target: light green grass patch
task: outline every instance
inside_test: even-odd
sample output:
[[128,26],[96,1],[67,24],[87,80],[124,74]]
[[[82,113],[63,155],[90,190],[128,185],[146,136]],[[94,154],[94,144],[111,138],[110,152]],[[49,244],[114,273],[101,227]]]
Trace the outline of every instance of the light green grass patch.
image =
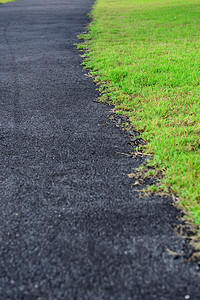
[[162,170],[164,176],[163,183],[165,188],[172,191],[181,198],[180,206],[187,211],[188,216],[200,227],[200,109],[200,42],[199,38],[200,26],[200,5],[199,0],[109,0],[97,0],[92,12],[93,20],[92,25],[89,29],[89,34],[82,36],[86,39],[86,43],[78,47],[89,49],[85,63],[87,68],[92,68],[91,72],[96,78],[105,97],[109,97],[116,106],[119,111],[129,116],[134,127],[142,133],[143,138],[149,141],[145,151],[154,155],[154,159],[149,163]]
[[0,0],[0,4],[4,4],[5,3],[17,1],[18,0]]

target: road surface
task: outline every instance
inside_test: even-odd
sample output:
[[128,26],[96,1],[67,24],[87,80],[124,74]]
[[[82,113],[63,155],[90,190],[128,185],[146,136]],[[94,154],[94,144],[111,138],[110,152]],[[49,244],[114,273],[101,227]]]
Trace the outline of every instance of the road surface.
[[81,33],[89,21],[87,15],[92,6],[92,0],[22,0],[0,6],[0,98],[1,104],[0,117],[1,125],[0,140],[1,148],[0,177],[1,181],[0,220],[0,299],[70,299],[149,299],[200,299],[199,283],[200,279],[197,264],[185,263],[182,255],[175,257],[169,254],[168,249],[181,253],[188,250],[185,241],[176,236],[172,228],[177,224],[177,211],[171,204],[171,198],[152,196],[139,198],[139,193],[131,186],[134,180],[126,176],[143,162],[144,158],[133,158],[119,153],[128,153],[133,150],[126,133],[109,120],[111,107],[96,102],[98,95],[94,84],[81,67],[82,60],[74,44],[78,41],[77,35]]

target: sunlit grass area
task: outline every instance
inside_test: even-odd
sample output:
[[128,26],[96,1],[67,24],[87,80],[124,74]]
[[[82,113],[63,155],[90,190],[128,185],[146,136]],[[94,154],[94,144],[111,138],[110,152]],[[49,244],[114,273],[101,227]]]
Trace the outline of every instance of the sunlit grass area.
[[0,0],[0,4],[3,3],[5,3],[17,1],[18,0]]
[[195,223],[200,226],[200,41],[199,37],[200,31],[200,4],[199,0],[97,0],[92,13],[93,20],[88,33],[83,35],[86,42],[78,47],[89,49],[85,63],[87,68],[91,68],[100,89],[103,93],[103,98],[107,98],[115,104],[119,112],[128,115],[133,126],[140,131],[143,138],[148,142],[145,151],[155,155],[150,164],[161,170],[165,176],[162,182],[162,188],[178,195],[181,200],[180,204],[187,212],[188,216]]

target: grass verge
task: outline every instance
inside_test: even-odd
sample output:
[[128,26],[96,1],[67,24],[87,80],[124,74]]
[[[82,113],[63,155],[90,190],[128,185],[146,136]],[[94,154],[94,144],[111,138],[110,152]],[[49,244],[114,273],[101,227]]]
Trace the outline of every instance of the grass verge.
[[97,0],[92,13],[92,23],[87,34],[80,35],[86,41],[77,47],[86,50],[85,68],[90,68],[102,94],[102,98],[112,100],[119,112],[128,115],[132,124],[148,142],[145,148],[146,153],[155,154],[149,164],[162,171],[164,175],[161,185],[164,190],[171,191],[180,198],[179,205],[186,211],[188,216],[196,225],[200,226],[200,101],[200,42],[199,38],[200,16],[200,4],[198,0]]
[[18,0],[0,0],[0,4],[4,4],[5,3],[17,1]]

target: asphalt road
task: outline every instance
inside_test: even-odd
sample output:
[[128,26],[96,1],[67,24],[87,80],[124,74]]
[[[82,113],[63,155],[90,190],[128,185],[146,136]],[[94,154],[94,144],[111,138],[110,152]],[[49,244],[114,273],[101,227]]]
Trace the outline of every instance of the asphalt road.
[[1,181],[0,224],[0,299],[89,299],[93,300],[98,299],[200,299],[200,278],[197,265],[190,263],[185,263],[182,255],[175,257],[169,254],[168,249],[181,253],[189,251],[185,241],[176,236],[172,228],[177,224],[177,211],[171,204],[171,198],[157,197],[139,197],[139,193],[131,186],[133,182],[127,175],[143,162],[144,158],[133,158],[118,153],[128,153],[133,150],[126,133],[108,119],[111,115],[109,106],[94,102],[98,95],[92,80],[86,76],[81,66],[81,58],[74,44],[88,22],[87,14],[92,6],[92,0],[23,0],[0,6],[0,96],[1,106],[0,115],[1,127],[0,138],[1,148],[0,177]]

